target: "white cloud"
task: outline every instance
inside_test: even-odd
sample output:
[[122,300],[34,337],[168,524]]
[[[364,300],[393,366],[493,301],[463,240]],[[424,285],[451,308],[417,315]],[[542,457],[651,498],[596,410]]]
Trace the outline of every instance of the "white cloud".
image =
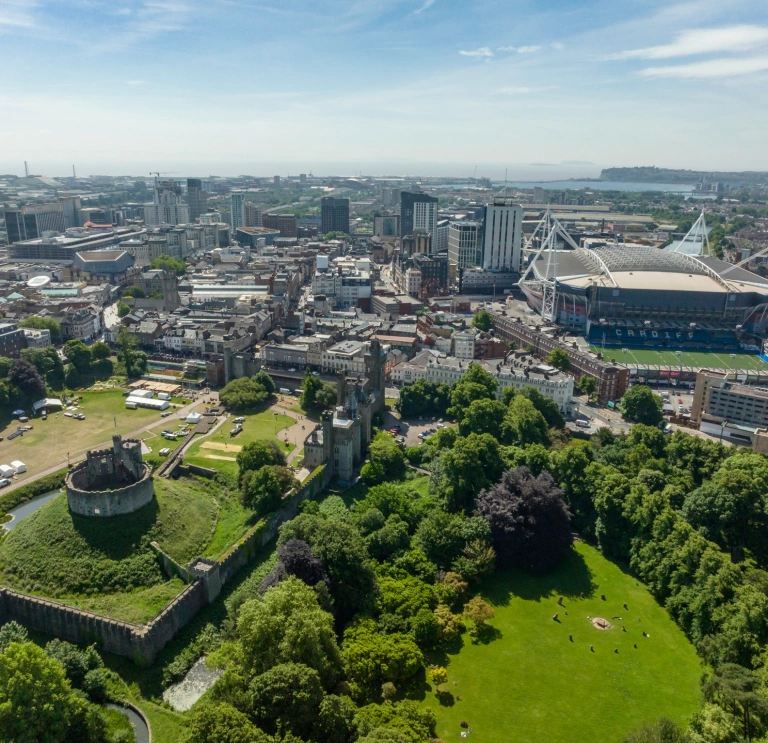
[[768,43],[768,27],[753,25],[736,25],[727,27],[711,29],[699,29],[682,32],[669,44],[626,51],[611,55],[608,59],[664,59],[716,52],[735,52],[746,51]]
[[493,57],[493,52],[487,47],[481,47],[475,50],[460,50],[459,53],[461,55],[471,57]]
[[0,27],[4,26],[23,27],[32,27],[34,23],[31,12],[36,4],[33,0],[0,0]]
[[549,90],[554,86],[537,87],[525,86],[509,86],[497,89],[495,92],[499,94],[508,95],[524,95]]
[[530,45],[526,46],[522,46],[518,47],[512,46],[499,47],[497,51],[504,52],[515,52],[519,54],[524,54],[533,53],[540,50],[542,47],[539,45]]
[[768,56],[746,58],[722,58],[682,65],[676,65],[660,67],[652,67],[641,70],[639,74],[644,77],[655,78],[711,79],[747,75],[768,70]]
[[437,0],[426,0],[419,8],[414,11],[415,14],[419,14],[431,7]]
[[564,48],[564,44],[561,42],[553,42],[551,45],[552,48],[556,50],[561,50]]

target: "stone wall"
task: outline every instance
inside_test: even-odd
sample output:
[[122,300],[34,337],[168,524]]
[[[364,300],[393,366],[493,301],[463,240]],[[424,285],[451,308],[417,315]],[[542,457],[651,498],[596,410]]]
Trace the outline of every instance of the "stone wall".
[[150,503],[155,494],[151,473],[151,467],[147,464],[142,464],[144,475],[138,482],[109,490],[88,490],[88,462],[83,462],[76,465],[67,476],[65,483],[69,507],[72,512],[85,516],[102,518],[131,513]]

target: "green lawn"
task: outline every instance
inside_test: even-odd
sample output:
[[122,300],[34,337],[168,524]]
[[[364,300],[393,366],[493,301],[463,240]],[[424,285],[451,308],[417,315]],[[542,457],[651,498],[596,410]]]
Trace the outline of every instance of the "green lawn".
[[109,443],[113,434],[126,434],[134,432],[152,422],[161,420],[159,412],[146,409],[129,410],[125,408],[125,400],[120,389],[99,391],[85,391],[77,394],[83,397],[81,412],[87,417],[82,421],[65,417],[63,412],[50,414],[47,420],[36,418],[29,420],[34,429],[11,441],[6,436],[17,428],[17,422],[10,419],[11,408],[7,406],[0,415],[0,434],[7,438],[0,443],[0,461],[21,460],[28,465],[28,478],[36,476],[41,470],[57,465],[65,466],[67,453],[73,458],[96,446]]
[[[481,592],[493,605],[497,614],[490,623],[496,636],[474,645],[467,634],[459,651],[432,660],[447,665],[449,682],[442,687],[442,705],[430,691],[422,703],[433,708],[438,716],[437,736],[448,743],[460,740],[460,722],[465,719],[473,730],[472,738],[487,743],[571,743],[575,741],[600,741],[617,743],[629,730],[663,716],[682,722],[698,708],[701,665],[692,645],[645,588],[594,549],[580,542],[568,562],[550,575],[535,577],[520,572],[497,573]],[[607,618],[622,616],[609,631],[596,630],[586,616]],[[559,595],[566,597],[562,609],[556,602]],[[558,612],[558,623],[551,617]]]
[[79,607],[134,623],[144,623],[154,616],[184,587],[180,581],[165,579],[149,543],[154,540],[179,563],[185,564],[198,555],[219,556],[251,526],[253,514],[241,506],[235,493],[231,493],[217,483],[185,478],[175,480],[154,478],[156,500],[134,513],[108,519],[89,518],[70,514],[64,494],[54,499],[19,524],[0,545],[0,580],[20,590],[54,598]]
[[[678,358],[674,351],[647,349],[627,349],[626,360],[628,364],[663,366],[675,368],[679,368],[681,363],[685,367],[696,367],[734,370],[734,361],[728,352],[693,352],[685,351],[681,353],[681,359]],[[768,371],[768,365],[757,354],[737,353],[735,363],[737,370],[757,370]],[[595,353],[602,352],[607,359],[614,359],[618,362],[624,362],[624,354],[621,348],[606,348],[604,352],[600,346],[592,346],[591,350]]]
[[[249,442],[259,440],[275,440],[278,432],[296,423],[294,418],[281,414],[275,415],[272,410],[267,409],[258,413],[244,416],[243,431],[235,437],[230,437],[229,432],[234,426],[230,417],[217,432],[204,438],[192,445],[184,457],[184,463],[210,468],[236,476],[238,469],[234,460],[242,447]],[[287,445],[280,441],[281,450],[287,455],[295,448],[292,444]]]

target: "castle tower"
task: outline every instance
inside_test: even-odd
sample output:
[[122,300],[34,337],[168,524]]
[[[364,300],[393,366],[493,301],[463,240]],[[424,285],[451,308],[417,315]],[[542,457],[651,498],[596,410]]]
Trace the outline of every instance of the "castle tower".
[[383,396],[385,384],[385,366],[386,356],[379,340],[374,339],[370,341],[369,349],[364,358],[366,378],[370,389],[379,391]]

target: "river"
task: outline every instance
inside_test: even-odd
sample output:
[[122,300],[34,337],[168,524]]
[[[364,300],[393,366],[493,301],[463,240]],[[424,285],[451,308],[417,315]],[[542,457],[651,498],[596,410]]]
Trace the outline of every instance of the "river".
[[13,530],[18,523],[36,511],[44,505],[63,492],[62,489],[57,489],[33,499],[8,511],[12,519],[3,525],[8,531]]

